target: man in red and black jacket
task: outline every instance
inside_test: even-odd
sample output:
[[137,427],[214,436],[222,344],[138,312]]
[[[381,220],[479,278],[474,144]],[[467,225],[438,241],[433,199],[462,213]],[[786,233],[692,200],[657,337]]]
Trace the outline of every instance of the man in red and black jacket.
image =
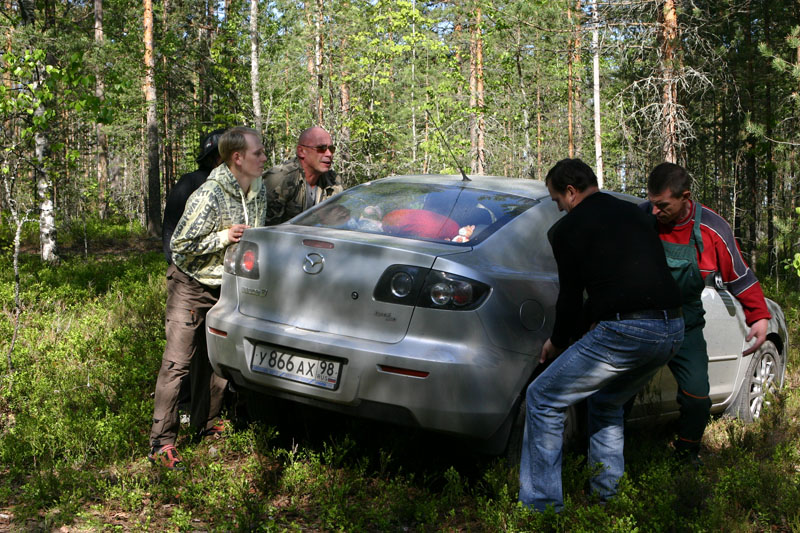
[[750,329],[746,341],[755,340],[742,354],[747,355],[756,351],[765,341],[770,314],[761,288],[755,275],[745,262],[730,226],[722,217],[707,207],[691,199],[691,176],[679,165],[665,162],[655,167],[648,178],[648,200],[640,206],[654,215],[657,220],[657,231],[664,247],[669,267],[680,288],[686,331],[681,349],[668,365],[678,384],[678,401],[680,405],[678,436],[674,446],[679,457],[697,465],[701,439],[709,418],[711,403],[709,396],[708,357],[702,330],[705,323],[701,297],[704,286],[704,278],[710,273],[719,271],[729,290],[740,302]]

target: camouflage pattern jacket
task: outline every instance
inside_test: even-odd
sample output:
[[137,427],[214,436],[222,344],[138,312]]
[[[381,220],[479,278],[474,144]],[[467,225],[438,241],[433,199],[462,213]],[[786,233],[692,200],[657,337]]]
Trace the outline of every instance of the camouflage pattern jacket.
[[320,176],[317,183],[316,198],[307,205],[307,195],[309,190],[306,185],[304,173],[298,159],[296,157],[265,171],[264,178],[268,192],[268,202],[267,225],[272,225],[284,222],[303,212],[307,208],[322,202],[330,197],[343,191],[343,187],[335,171],[331,170]]
[[182,271],[204,285],[211,287],[221,286],[225,248],[229,245],[228,228],[235,224],[246,224],[251,227],[265,226],[267,207],[267,197],[266,188],[261,178],[254,180],[246,197],[227,165],[221,164],[213,170],[207,179],[188,199],[185,210],[176,228],[171,240],[172,257],[175,265]]

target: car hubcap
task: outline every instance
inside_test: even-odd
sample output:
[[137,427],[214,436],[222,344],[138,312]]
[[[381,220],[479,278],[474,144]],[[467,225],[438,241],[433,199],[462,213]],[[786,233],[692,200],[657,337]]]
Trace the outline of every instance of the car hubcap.
[[775,382],[775,373],[776,363],[773,355],[769,353],[765,353],[756,367],[754,371],[750,392],[750,408],[751,414],[754,419],[759,417],[763,407],[771,404],[766,398],[766,393],[774,394],[777,389]]

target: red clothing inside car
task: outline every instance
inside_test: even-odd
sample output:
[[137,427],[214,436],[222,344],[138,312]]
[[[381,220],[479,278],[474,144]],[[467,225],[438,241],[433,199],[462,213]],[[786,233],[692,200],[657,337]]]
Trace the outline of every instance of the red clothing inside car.
[[398,209],[387,213],[382,220],[384,231],[392,235],[417,237],[421,238],[447,240],[451,239],[458,234],[459,226],[455,221],[443,215],[423,209]]
[[673,225],[664,225],[658,222],[657,229],[660,237],[663,241],[688,245],[694,223],[695,209],[699,206],[703,209],[701,216],[701,234],[703,242],[703,252],[698,254],[698,265],[704,279],[710,272],[719,271],[729,290],[740,302],[744,310],[746,322],[750,325],[758,320],[771,317],[767,307],[762,289],[755,275],[745,262],[730,226],[721,216],[707,207],[696,202],[692,202],[692,208],[686,218],[677,222]]

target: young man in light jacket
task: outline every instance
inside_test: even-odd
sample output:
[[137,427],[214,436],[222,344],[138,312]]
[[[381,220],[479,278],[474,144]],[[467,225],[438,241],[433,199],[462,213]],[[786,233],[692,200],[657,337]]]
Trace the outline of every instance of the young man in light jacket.
[[148,456],[150,461],[169,469],[183,469],[181,458],[175,447],[179,424],[177,407],[181,378],[189,372],[191,383],[191,424],[200,436],[217,436],[225,429],[218,419],[226,381],[214,374],[208,359],[205,336],[205,318],[208,311],[218,300],[222,276],[224,255],[227,246],[240,240],[244,231],[250,227],[264,226],[266,221],[267,193],[261,178],[266,158],[260,134],[251,128],[235,127],[225,132],[219,140],[219,150],[223,163],[214,169],[205,182],[191,195],[171,240],[173,264],[167,270],[167,299],[165,329],[167,342],[156,385],[153,421],[150,438],[151,450]]

